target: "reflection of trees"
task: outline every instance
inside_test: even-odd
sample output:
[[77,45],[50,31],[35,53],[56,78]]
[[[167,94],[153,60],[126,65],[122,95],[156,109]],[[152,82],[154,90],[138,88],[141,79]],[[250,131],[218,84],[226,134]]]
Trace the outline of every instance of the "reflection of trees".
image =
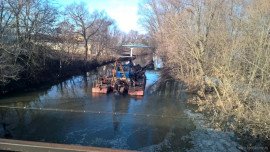
[[[162,128],[162,132],[166,133],[170,131],[169,130],[178,120],[170,118],[170,116],[175,117],[182,117],[183,113],[179,112],[185,108],[181,101],[185,100],[184,99],[185,94],[182,93],[184,88],[184,84],[182,82],[172,81],[164,81],[160,80],[148,88],[146,95],[144,98],[148,102],[145,102],[145,105],[141,107],[141,113],[148,114],[152,114],[157,116],[149,118],[145,117],[144,119],[147,119],[148,123],[152,126],[157,126],[157,128]],[[145,138],[149,138],[149,141],[156,140],[153,138],[157,138],[161,132],[160,130],[158,131],[149,130],[144,133]],[[148,141],[143,140],[147,143]]]
[[[127,113],[129,104],[130,104],[130,101],[128,100],[113,100],[112,103],[112,112],[115,113]],[[112,117],[113,124],[114,130],[115,131],[117,131],[120,123],[122,119],[123,115],[116,114],[118,115],[113,114]]]
[[[145,102],[140,107],[140,114],[146,114],[146,116],[140,116],[137,121],[140,123],[142,122],[146,124],[140,131],[136,131],[138,128],[138,126],[134,125],[135,132],[128,140],[129,145],[134,148],[139,147],[145,147],[147,146],[161,143],[166,138],[167,142],[173,145],[178,145],[175,143],[185,144],[178,138],[185,135],[193,128],[186,129],[190,123],[186,120],[174,119],[176,117],[183,117],[184,113],[180,111],[185,109],[183,102],[181,102],[183,94],[180,93],[183,91],[183,83],[174,81],[159,81],[153,86],[148,89],[154,89],[152,94],[146,93],[144,97]],[[164,150],[161,151],[172,151],[172,149]],[[147,117],[147,115],[148,114],[151,116]],[[167,148],[166,146],[161,148]]]
[[[76,89],[77,88],[75,82],[74,83],[74,79],[70,79],[69,82],[70,80],[70,87],[72,92],[72,96],[75,97],[76,97]],[[67,90],[69,90],[68,88]],[[61,97],[63,97],[62,95]],[[76,87],[76,88],[75,88],[75,87]]]
[[[24,132],[14,133],[15,129],[18,130],[22,129],[23,127],[24,129],[27,124],[27,122],[31,122],[35,115],[37,115],[40,111],[35,110],[23,109],[9,109],[1,108],[0,116],[1,118],[0,123],[2,126],[3,130],[3,134],[1,134],[1,137],[9,138],[13,138],[17,136],[18,135],[23,135],[26,133]],[[30,129],[29,127],[28,129]]]
[[84,92],[88,92],[88,80],[86,72],[83,76]]
[[[44,115],[46,115],[46,121],[48,122],[52,121],[49,115],[54,111],[43,111],[42,108],[77,109],[84,109],[86,104],[85,99],[78,99],[88,93],[91,94],[91,88],[89,89],[91,83],[95,81],[99,75],[110,74],[112,68],[112,64],[101,67],[97,67],[97,71],[91,71],[85,75],[73,77],[73,78],[62,82],[56,85],[49,87],[45,90],[40,89],[39,91],[25,93],[20,95],[20,94],[10,97],[6,97],[1,99],[0,105],[6,105],[12,107],[19,107],[22,109],[10,109],[0,108],[0,129],[5,128],[7,134],[18,136],[28,136],[27,133],[37,129],[43,124],[45,120],[39,120]],[[126,112],[127,107],[129,103],[121,101],[122,102],[114,102],[114,112]],[[113,116],[114,126],[116,131],[122,116]],[[4,137],[4,134],[0,134],[1,137]],[[35,108],[37,109],[30,109]],[[76,100],[76,102],[73,101]],[[41,108],[41,110],[38,109]]]
[[9,124],[5,119],[7,113],[7,109],[1,109],[0,112],[0,123],[2,126],[3,130],[3,134],[0,134],[2,136],[6,138],[11,137],[12,136],[8,127],[9,125]]
[[[6,97],[1,99],[1,106],[19,107],[14,109],[2,108],[0,110],[0,131],[2,127],[3,134],[0,133],[0,137],[9,136],[11,137],[15,128],[17,133],[14,135],[22,135],[25,133],[20,130],[25,130],[29,127],[30,131],[37,128],[30,128],[32,127],[27,125],[33,123],[34,119],[38,119],[41,114],[45,114],[43,110],[38,110],[39,108],[43,109],[44,108],[52,108],[50,107],[58,108],[62,108],[66,106],[78,106],[76,105],[82,106],[82,102],[74,102],[74,100],[67,100],[71,97],[76,97],[81,90],[79,89],[80,83],[87,88],[87,76],[82,77],[78,76],[73,78],[73,79],[62,82],[57,85],[53,86],[49,89],[44,91],[29,92],[21,95]],[[49,111],[45,111],[45,113],[52,113]],[[79,81],[73,80],[77,78]],[[36,120],[37,122],[43,120]],[[34,107],[36,109],[30,109]],[[88,90],[83,90],[86,91]]]
[[85,75],[74,77],[73,78],[66,81],[62,82],[58,85],[55,86],[57,90],[58,91],[54,93],[60,93],[56,95],[61,95],[58,98],[60,101],[62,98],[64,103],[64,99],[71,98],[77,98],[82,96],[83,94],[88,92],[88,79],[86,73]]
[[163,81],[161,80],[155,83],[156,84],[150,85],[150,86],[147,91],[157,95],[164,96],[172,98],[178,98],[183,99],[185,95],[184,93],[183,93],[186,85],[181,82],[171,80]]

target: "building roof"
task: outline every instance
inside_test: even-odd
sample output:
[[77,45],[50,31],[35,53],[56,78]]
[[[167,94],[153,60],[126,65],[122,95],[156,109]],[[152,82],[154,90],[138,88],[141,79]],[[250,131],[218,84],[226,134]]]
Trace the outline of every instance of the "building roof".
[[136,43],[128,43],[123,45],[122,46],[130,48],[149,48],[151,47],[144,44]]

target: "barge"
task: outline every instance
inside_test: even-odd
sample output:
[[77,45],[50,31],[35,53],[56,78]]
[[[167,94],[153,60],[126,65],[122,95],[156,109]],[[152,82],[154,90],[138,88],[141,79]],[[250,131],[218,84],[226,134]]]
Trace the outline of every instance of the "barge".
[[127,94],[133,96],[143,96],[146,82],[146,78],[145,73],[146,68],[139,65],[134,66],[131,59],[128,64],[123,64],[119,61],[118,60],[114,63],[114,67],[112,71],[112,75],[108,77],[107,76],[103,76],[100,81],[98,81],[96,85],[92,88],[92,92],[95,93],[99,93],[106,94],[112,92],[116,93],[117,94]]

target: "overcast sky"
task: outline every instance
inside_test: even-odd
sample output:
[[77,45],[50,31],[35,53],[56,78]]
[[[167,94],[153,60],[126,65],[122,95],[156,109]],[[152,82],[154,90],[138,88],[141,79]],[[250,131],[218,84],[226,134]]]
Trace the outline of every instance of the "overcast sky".
[[96,9],[99,10],[105,10],[110,17],[117,21],[118,25],[120,29],[121,30],[127,33],[131,30],[136,30],[140,32],[141,33],[143,33],[143,29],[137,24],[138,18],[137,12],[138,8],[138,0],[68,0],[62,1],[64,0],[59,0],[60,6],[64,7],[75,2],[78,3],[83,2],[88,5],[86,6],[88,7],[90,12],[91,12]]

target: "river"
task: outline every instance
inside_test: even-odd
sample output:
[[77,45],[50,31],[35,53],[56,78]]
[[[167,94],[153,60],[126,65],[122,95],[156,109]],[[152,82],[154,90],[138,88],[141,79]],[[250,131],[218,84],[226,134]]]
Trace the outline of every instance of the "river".
[[190,138],[183,139],[182,137],[190,136],[190,133],[196,131],[196,126],[191,119],[185,119],[186,115],[184,111],[187,109],[185,102],[186,96],[184,92],[184,85],[179,82],[175,82],[171,81],[163,84],[156,84],[159,78],[159,71],[147,70],[146,73],[147,81],[145,95],[141,97],[124,96],[112,94],[92,94],[91,89],[100,75],[110,71],[110,65],[100,67],[83,75],[75,76],[58,84],[45,88],[32,91],[11,94],[0,98],[0,137],[3,138],[58,143],[89,146],[146,151],[184,151],[194,147]]

